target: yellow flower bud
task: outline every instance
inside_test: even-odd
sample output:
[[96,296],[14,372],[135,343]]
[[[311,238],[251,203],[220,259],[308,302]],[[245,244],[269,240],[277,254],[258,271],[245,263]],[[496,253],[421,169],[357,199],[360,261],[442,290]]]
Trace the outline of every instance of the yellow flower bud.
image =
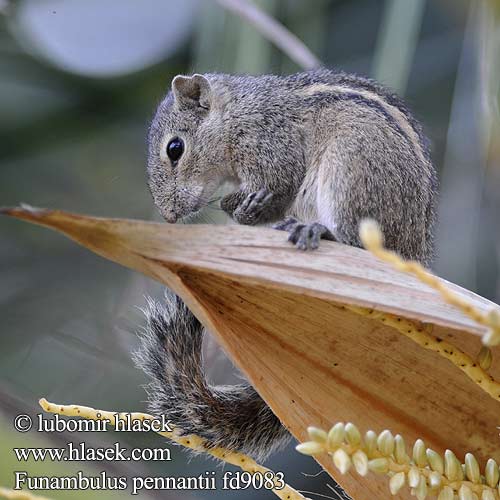
[[376,473],[383,474],[387,473],[389,469],[389,462],[387,458],[375,458],[377,459],[373,459],[368,462],[368,466],[369,470]]
[[495,488],[498,484],[500,477],[499,469],[498,465],[495,460],[490,458],[487,462],[485,470],[485,476],[486,482],[491,488]]
[[341,474],[345,474],[350,468],[351,464],[351,460],[348,454],[341,448],[339,448],[334,452],[333,456],[333,460],[334,464],[337,468]]
[[347,423],[345,427],[345,430],[347,442],[353,446],[358,446],[361,442],[361,435],[358,429],[355,425],[351,423]]
[[421,439],[417,439],[417,440],[414,445],[413,452],[413,459],[417,466],[421,467],[425,467],[427,464],[427,460],[425,443]]
[[389,484],[390,491],[392,495],[396,495],[405,484],[406,478],[405,479],[405,474],[404,472],[400,472],[396,474],[390,479]]
[[296,446],[296,450],[301,453],[307,455],[314,455],[322,453],[325,451],[322,445],[316,442],[312,441],[308,441],[300,444]]
[[368,458],[365,452],[358,450],[352,456],[352,462],[358,474],[365,477],[368,472]]
[[327,439],[327,447],[329,450],[333,450],[337,448],[344,440],[345,436],[345,428],[344,424],[339,422],[331,428],[328,434]]
[[315,442],[322,444],[326,443],[328,434],[324,430],[314,427],[310,426],[312,427],[308,427],[307,431],[310,439]]
[[467,453],[465,456],[466,475],[469,480],[474,483],[478,483],[481,481],[481,477],[479,465],[476,459],[472,453]]
[[377,441],[377,445],[378,449],[383,456],[389,456],[393,453],[394,449],[394,438],[389,430],[384,430],[378,437]]
[[444,463],[442,458],[438,453],[431,449],[427,449],[426,452],[426,456],[430,466],[431,466],[432,470],[438,472],[439,474],[443,474],[444,470]]

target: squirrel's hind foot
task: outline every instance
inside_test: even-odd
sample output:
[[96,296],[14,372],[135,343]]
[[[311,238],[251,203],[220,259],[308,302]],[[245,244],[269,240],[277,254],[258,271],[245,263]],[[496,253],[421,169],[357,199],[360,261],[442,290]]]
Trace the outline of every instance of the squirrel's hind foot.
[[293,217],[287,217],[286,219],[272,226],[274,229],[286,231],[289,233],[288,241],[292,242],[299,249],[304,251],[318,249],[320,240],[324,239],[332,241],[336,241],[336,239],[332,232],[325,226],[319,222],[303,224]]

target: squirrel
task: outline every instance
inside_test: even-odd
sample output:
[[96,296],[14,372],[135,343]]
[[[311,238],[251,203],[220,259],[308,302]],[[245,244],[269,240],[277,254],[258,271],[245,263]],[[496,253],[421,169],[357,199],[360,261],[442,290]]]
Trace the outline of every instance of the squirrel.
[[[317,248],[321,238],[359,247],[358,223],[367,216],[378,221],[383,232],[386,246],[403,256],[429,266],[433,256],[433,231],[437,193],[437,176],[430,157],[429,144],[419,123],[399,97],[372,79],[326,69],[318,69],[286,76],[237,76],[222,74],[176,76],[168,93],[158,107],[149,131],[148,181],[153,200],[166,221],[172,223],[189,217],[211,202],[211,198],[223,182],[231,181],[236,189],[222,198],[220,205],[237,223],[250,225],[275,223],[274,228],[289,232],[289,240],[302,250]],[[141,348],[135,355],[135,362],[153,380],[148,388],[150,409],[153,414],[165,414],[185,432],[201,435],[209,445],[240,451],[261,459],[288,441],[289,434],[251,385],[211,387],[204,376],[202,353],[203,327],[178,297],[167,291],[165,305],[150,300]]]

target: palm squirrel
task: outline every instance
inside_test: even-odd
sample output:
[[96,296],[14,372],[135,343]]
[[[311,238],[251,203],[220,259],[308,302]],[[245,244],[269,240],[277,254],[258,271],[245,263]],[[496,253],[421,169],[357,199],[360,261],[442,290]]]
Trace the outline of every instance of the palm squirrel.
[[[149,186],[155,203],[165,219],[172,223],[190,216],[206,206],[223,182],[231,181],[236,189],[221,199],[221,207],[238,223],[251,225],[278,222],[274,227],[288,231],[290,240],[300,249],[315,249],[321,237],[359,247],[358,222],[366,216],[377,220],[384,234],[386,246],[405,257],[429,266],[433,253],[433,230],[437,189],[436,175],[422,128],[400,98],[373,80],[341,72],[319,69],[287,76],[239,76],[212,74],[174,77],[170,91],[160,104],[150,127],[148,166]],[[137,364],[153,379],[148,389],[150,410],[155,414],[165,414],[187,433],[195,433],[205,438],[210,445],[234,449],[262,458],[288,440],[288,432],[250,385],[211,387],[204,375],[202,353],[203,327],[177,296],[168,293],[166,305],[150,301],[141,348],[135,357]]]

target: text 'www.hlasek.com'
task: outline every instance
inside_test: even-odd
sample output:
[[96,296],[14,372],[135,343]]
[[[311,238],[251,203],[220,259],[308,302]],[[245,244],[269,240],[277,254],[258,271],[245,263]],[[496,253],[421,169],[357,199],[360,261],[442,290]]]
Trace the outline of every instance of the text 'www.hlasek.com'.
[[[285,486],[283,472],[252,473],[240,471],[206,471],[194,476],[168,474],[168,464],[173,462],[172,451],[167,447],[157,447],[125,448],[118,441],[103,447],[90,445],[84,440],[63,442],[59,447],[25,447],[13,448],[13,452],[20,465],[19,470],[13,471],[13,489],[32,492],[58,490],[128,490],[133,495],[152,490],[209,490],[280,489]],[[14,427],[18,432],[25,433],[33,430],[42,433],[58,433],[57,440],[72,433],[93,432],[173,432],[173,423],[163,416],[153,420],[133,419],[130,413],[115,414],[115,426],[109,419],[85,420],[59,417],[56,413],[52,418],[47,418],[42,414],[37,414],[35,418],[25,414],[17,416],[14,420]],[[34,475],[29,472],[28,466],[34,462],[65,463],[88,463],[94,466],[99,465],[96,473],[79,471],[69,474]],[[121,462],[165,462],[165,474],[157,475],[134,475],[127,472],[123,474],[115,472],[121,469],[115,465]],[[24,471],[20,464],[26,464]],[[116,464],[109,467],[104,464]]]

